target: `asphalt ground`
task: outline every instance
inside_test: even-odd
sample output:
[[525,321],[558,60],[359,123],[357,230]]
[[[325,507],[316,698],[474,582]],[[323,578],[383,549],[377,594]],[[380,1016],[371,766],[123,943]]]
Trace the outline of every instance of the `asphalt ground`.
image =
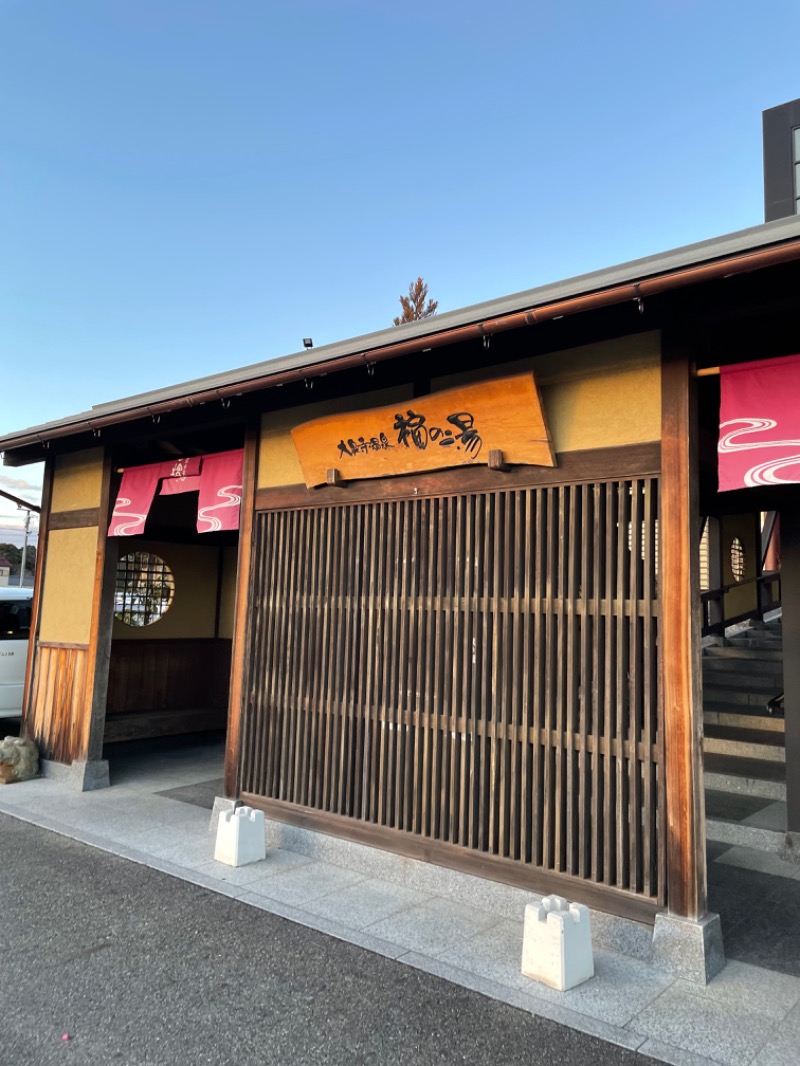
[[262,1066],[393,1064],[406,1066],[453,1063],[541,1066],[641,1066],[654,1060],[559,1025],[231,899],[0,814],[0,1066],[71,1066],[121,1064],[128,1066]]

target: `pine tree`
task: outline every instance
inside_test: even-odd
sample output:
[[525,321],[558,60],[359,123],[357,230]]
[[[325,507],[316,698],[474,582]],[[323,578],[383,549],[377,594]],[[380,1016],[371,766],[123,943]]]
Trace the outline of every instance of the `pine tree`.
[[435,314],[438,307],[438,301],[426,300],[428,295],[428,285],[419,277],[409,285],[408,295],[399,297],[402,310],[402,314],[393,320],[395,326],[405,323],[427,318]]

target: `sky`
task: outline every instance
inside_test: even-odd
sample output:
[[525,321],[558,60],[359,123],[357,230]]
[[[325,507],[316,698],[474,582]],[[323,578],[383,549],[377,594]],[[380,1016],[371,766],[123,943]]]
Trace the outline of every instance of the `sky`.
[[[800,7],[795,0],[606,0],[492,0],[428,0],[423,5],[350,0],[0,0],[0,434],[21,429],[136,393],[295,352],[307,336],[318,346],[390,326],[410,281],[422,274],[443,312],[762,223],[761,111],[800,96]],[[36,501],[42,467],[0,468],[0,489]],[[0,541],[18,541],[23,513],[0,499]]]

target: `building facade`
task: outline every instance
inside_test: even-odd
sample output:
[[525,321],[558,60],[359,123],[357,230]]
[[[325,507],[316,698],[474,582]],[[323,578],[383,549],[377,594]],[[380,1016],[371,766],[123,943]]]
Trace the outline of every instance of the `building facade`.
[[[47,461],[24,725],[46,758],[74,766],[79,783],[100,782],[109,745],[120,739],[217,727],[226,729],[225,793],[265,810],[270,817],[538,891],[556,891],[601,910],[651,924],[664,915],[702,927],[707,921],[702,749],[700,519],[781,510],[785,605],[795,601],[793,487],[721,494],[715,481],[720,365],[793,354],[797,348],[794,303],[800,267],[800,223],[791,219],[409,325],[123,401],[0,439],[7,464]],[[239,528],[198,528],[197,488],[181,484],[164,491],[166,466],[242,452]],[[136,532],[109,536],[129,472],[157,469],[162,480]],[[512,392],[532,388],[531,424],[543,414],[547,459],[521,462],[501,423],[535,437],[502,390],[511,381]],[[800,743],[800,680],[786,673],[786,762]],[[299,441],[309,423],[324,445],[314,477]],[[790,830],[800,831],[798,783],[786,778]]]

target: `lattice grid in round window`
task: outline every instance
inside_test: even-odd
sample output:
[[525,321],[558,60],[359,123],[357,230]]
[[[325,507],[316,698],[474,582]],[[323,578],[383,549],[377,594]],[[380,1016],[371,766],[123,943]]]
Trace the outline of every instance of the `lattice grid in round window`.
[[171,605],[174,594],[174,577],[167,565],[160,557],[151,553],[141,551],[127,554],[119,559],[117,566],[114,607],[114,617],[125,624],[136,627],[151,625],[159,620]]
[[746,559],[744,546],[740,538],[734,537],[731,543],[730,550],[730,560],[731,570],[734,581],[739,582],[744,580],[746,569]]

